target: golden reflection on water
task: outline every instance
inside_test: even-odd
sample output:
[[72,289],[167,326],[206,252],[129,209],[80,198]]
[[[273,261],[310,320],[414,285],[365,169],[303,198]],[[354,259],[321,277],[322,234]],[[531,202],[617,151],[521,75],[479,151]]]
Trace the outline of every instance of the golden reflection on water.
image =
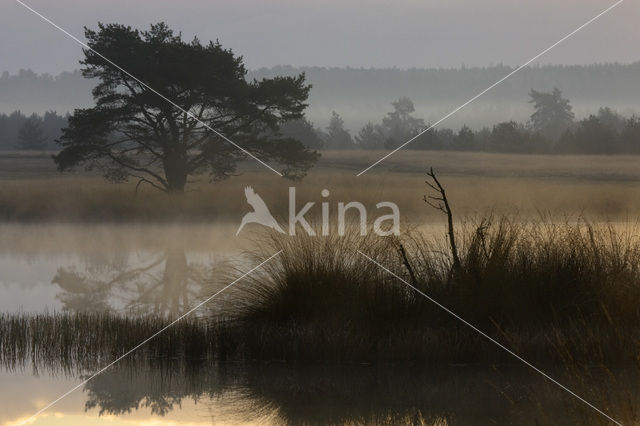
[[29,419],[28,416],[11,421],[6,422],[4,426],[16,426],[24,424],[39,426],[72,426],[76,425],[81,426],[104,425],[106,424],[115,426],[122,425],[137,425],[148,426],[165,425],[169,426],[174,425],[182,425],[191,426],[211,424],[209,421],[195,422],[187,422],[180,420],[161,419],[155,418],[144,419],[140,418],[132,419],[124,419],[121,417],[108,415],[99,417],[94,417],[82,414],[67,414],[58,412],[51,414],[43,414],[36,419],[27,423],[22,423]]
[[[41,414],[35,419],[30,419],[33,413],[50,402],[56,395],[48,395],[47,399],[40,397],[31,403],[29,411],[25,411],[25,407],[17,401],[5,399],[0,416],[0,425],[5,426],[31,425],[40,426],[79,426],[106,425],[121,426],[130,425],[166,426],[181,425],[193,426],[217,424],[230,425],[245,425],[273,423],[274,416],[262,416],[257,419],[246,418],[246,410],[233,411],[238,407],[232,403],[228,403],[225,398],[207,399],[196,402],[186,399],[182,401],[179,408],[169,412],[163,416],[154,415],[147,409],[141,407],[127,414],[98,414],[97,410],[86,411],[78,407],[83,405],[85,396],[82,391],[78,391],[77,395],[71,396],[71,400],[60,404],[65,408],[53,407],[47,412]],[[16,409],[12,409],[15,401],[22,407]],[[77,407],[71,409],[70,405]]]

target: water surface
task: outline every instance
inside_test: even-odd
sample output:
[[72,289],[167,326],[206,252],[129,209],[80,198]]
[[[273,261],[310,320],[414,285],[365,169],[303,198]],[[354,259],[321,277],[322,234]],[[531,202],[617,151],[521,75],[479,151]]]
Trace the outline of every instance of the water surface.
[[[224,424],[431,424],[436,425],[501,424],[608,424],[603,417],[522,365],[480,367],[443,365],[399,366],[344,365],[224,364],[131,363],[125,360],[92,380],[39,417],[33,425]],[[235,237],[236,224],[150,225],[5,225],[0,225],[0,312],[114,312],[129,314],[179,315],[229,282],[229,267],[247,270],[253,266],[243,253],[256,247],[249,234]],[[74,375],[28,368],[15,370],[0,369],[0,425],[16,425],[93,373],[89,371]],[[632,408],[628,418],[635,418],[640,381],[632,374],[594,370],[584,378],[550,366],[546,369],[579,389],[585,396],[614,414],[621,407]],[[225,294],[212,302],[207,314],[225,306]]]

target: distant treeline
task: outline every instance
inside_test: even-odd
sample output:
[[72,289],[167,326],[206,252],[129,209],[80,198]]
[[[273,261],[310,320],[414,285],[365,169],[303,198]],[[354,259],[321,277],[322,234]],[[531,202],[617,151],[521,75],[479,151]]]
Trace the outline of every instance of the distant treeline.
[[[428,122],[434,122],[478,93],[513,71],[514,67],[502,64],[485,67],[388,69],[364,68],[300,67],[281,66],[256,70],[249,73],[250,78],[272,77],[276,75],[295,75],[304,71],[308,82],[313,85],[310,95],[308,117],[311,121],[324,127],[333,110],[338,111],[345,122],[345,127],[354,134],[369,121],[385,114],[390,103],[402,96],[408,96],[413,100],[417,114]],[[505,120],[526,121],[531,113],[527,103],[527,93],[530,88],[543,91],[550,91],[557,86],[571,99],[576,116],[583,118],[605,105],[627,116],[640,112],[638,101],[640,97],[640,61],[629,64],[556,65],[531,66],[523,69],[448,119],[445,125],[458,128],[465,124],[475,130]]]
[[67,116],[62,116],[52,111],[47,112],[42,115],[34,114],[28,116],[19,111],[8,114],[0,114],[0,150],[16,150],[20,149],[29,150],[52,150],[59,149],[55,141],[61,134],[61,129],[67,126]]
[[465,125],[456,130],[448,128],[434,128],[422,133],[431,126],[422,119],[414,116],[414,104],[409,98],[403,97],[392,103],[392,110],[378,123],[369,122],[354,136],[344,126],[344,122],[338,113],[332,112],[328,126],[323,129],[314,127],[312,123],[305,119],[289,122],[282,129],[284,135],[297,138],[310,147],[317,149],[365,149],[388,150],[396,148],[413,139],[405,149],[502,152],[509,153],[578,153],[589,154],[640,153],[640,116],[625,117],[608,107],[600,107],[598,112],[580,120],[576,120],[569,100],[562,97],[561,90],[555,89],[551,92],[530,91],[529,96],[534,111],[528,122],[505,121],[475,131]]
[[[354,134],[370,120],[383,116],[388,110],[390,103],[402,96],[410,96],[418,114],[428,122],[433,122],[512,71],[513,67],[504,64],[486,67],[476,67],[417,69],[384,69],[280,66],[249,71],[247,79],[258,79],[286,75],[292,76],[304,72],[308,83],[312,84],[307,119],[324,128],[333,110],[340,112],[346,128]],[[526,67],[447,120],[446,126],[458,128],[465,124],[475,130],[505,120],[526,121],[530,113],[526,100],[528,89],[549,91],[558,86],[571,99],[576,115],[581,118],[596,111],[599,106],[606,105],[627,116],[640,112],[640,84],[640,61],[631,64],[557,65]],[[66,72],[55,76],[24,70],[14,74],[0,73],[0,112],[9,113],[16,109],[41,113],[51,110],[64,114],[80,107],[87,107],[93,104],[91,92],[96,82],[83,77],[79,71]]]
[[[437,103],[461,102],[513,71],[515,67],[499,64],[494,66],[449,68],[345,68],[312,66],[306,67],[278,66],[250,71],[248,77],[257,79],[282,75],[297,75],[303,71],[316,90],[312,92],[312,102],[330,103],[336,100],[355,99],[370,102],[411,94],[416,99]],[[608,63],[585,65],[543,65],[526,67],[483,96],[478,102],[515,101],[522,99],[523,91],[530,87],[535,87],[550,90],[555,86],[560,87],[572,98],[582,102],[588,100],[604,103],[608,100],[619,100],[631,104],[637,103],[640,88],[637,83],[640,75],[640,61],[629,64]]]
[[[560,90],[555,89],[550,92],[529,91],[533,112],[527,122],[503,121],[476,131],[465,125],[455,130],[450,128],[435,128],[419,134],[430,125],[416,116],[413,103],[408,97],[403,97],[392,103],[390,110],[378,123],[369,122],[354,135],[345,128],[344,121],[338,113],[332,111],[327,128],[317,128],[307,118],[286,122],[281,129],[283,135],[301,140],[306,145],[314,149],[358,149],[391,150],[415,138],[405,149],[474,151],[517,153],[569,153],[602,154],[627,153],[640,154],[640,116],[625,117],[608,107],[600,107],[597,113],[576,121],[569,99],[563,98]],[[55,150],[59,148],[55,141],[61,134],[61,129],[67,126],[68,115],[63,116],[51,111],[42,115],[34,114],[28,116],[18,110],[10,114],[0,114],[0,150]]]

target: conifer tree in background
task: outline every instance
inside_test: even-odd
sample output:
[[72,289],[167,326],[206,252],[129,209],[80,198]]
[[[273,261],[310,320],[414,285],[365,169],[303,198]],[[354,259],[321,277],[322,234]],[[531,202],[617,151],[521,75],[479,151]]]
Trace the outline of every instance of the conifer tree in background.
[[329,124],[326,130],[324,147],[328,149],[350,149],[354,148],[353,140],[348,130],[344,129],[344,122],[340,115],[333,110]]
[[42,118],[33,113],[25,122],[18,132],[18,149],[27,150],[41,150],[45,149],[47,137],[44,134],[42,123]]
[[529,102],[533,104],[535,111],[530,118],[531,123],[534,131],[551,140],[557,140],[573,123],[575,117],[569,100],[562,97],[562,93],[558,88],[554,88],[551,93],[541,92],[531,89],[529,93],[530,98]]

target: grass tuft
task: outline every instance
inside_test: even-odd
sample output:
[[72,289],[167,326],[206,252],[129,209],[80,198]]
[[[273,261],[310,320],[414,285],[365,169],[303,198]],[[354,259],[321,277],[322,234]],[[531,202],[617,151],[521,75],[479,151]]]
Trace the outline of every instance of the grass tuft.
[[[345,236],[310,237],[304,233],[294,237],[271,233],[256,243],[254,264],[281,249],[280,255],[230,290],[225,318],[183,320],[131,356],[139,360],[185,359],[191,362],[239,360],[244,361],[335,362],[498,363],[516,360],[357,252],[364,252],[409,282],[411,278],[397,249],[402,243],[416,278],[416,287],[535,364],[554,363],[569,366],[596,364],[609,366],[634,364],[638,361],[640,336],[640,243],[633,228],[618,229],[613,226],[597,226],[583,221],[559,223],[522,221],[502,216],[463,223],[459,237],[461,268],[454,272],[445,239],[408,230],[401,238],[362,237],[351,227]],[[15,369],[28,363],[70,366],[78,364],[91,369],[126,352],[167,324],[168,319],[149,317],[127,318],[107,314],[5,315],[0,316],[0,362]]]

